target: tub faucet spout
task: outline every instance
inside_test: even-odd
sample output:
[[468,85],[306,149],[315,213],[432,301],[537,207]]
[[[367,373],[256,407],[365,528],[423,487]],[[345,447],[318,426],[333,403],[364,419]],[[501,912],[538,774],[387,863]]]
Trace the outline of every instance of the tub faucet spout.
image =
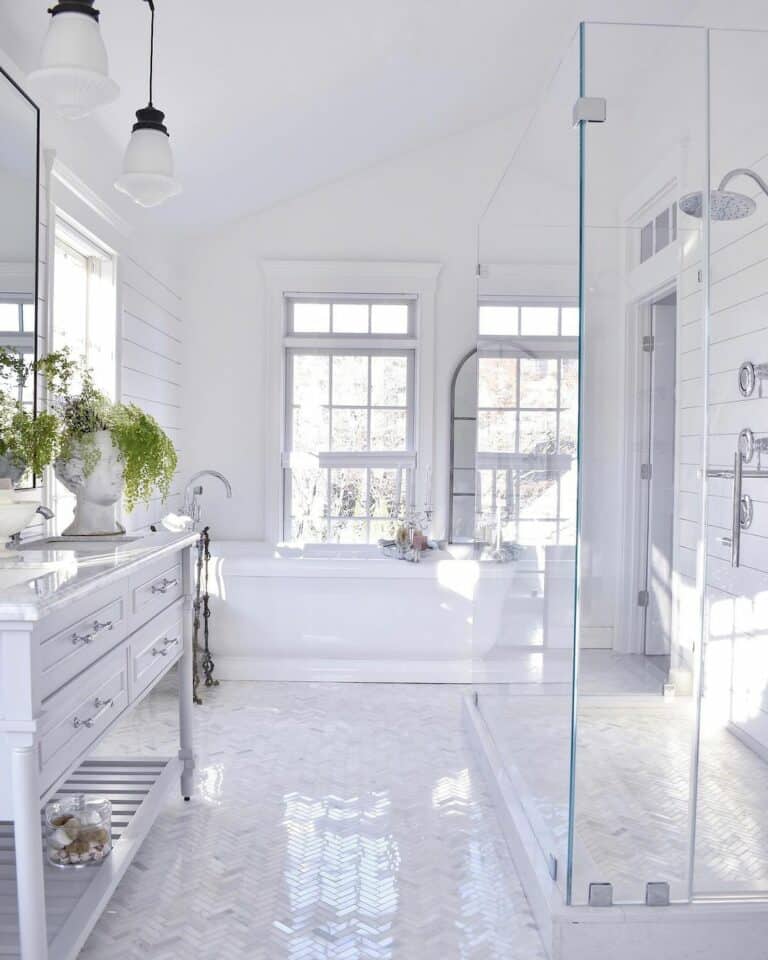
[[194,474],[189,480],[185,488],[183,512],[192,519],[194,527],[200,522],[200,509],[199,498],[203,493],[203,485],[196,482],[207,475],[219,480],[223,484],[228,500],[232,495],[232,489],[229,480],[220,472],[213,470],[203,470]]

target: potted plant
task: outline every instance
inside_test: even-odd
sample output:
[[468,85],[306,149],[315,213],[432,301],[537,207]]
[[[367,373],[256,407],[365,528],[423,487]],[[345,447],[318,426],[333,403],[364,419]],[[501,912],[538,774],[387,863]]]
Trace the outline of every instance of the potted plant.
[[[152,416],[133,404],[114,403],[95,386],[91,371],[73,359],[67,349],[54,352],[29,365],[13,351],[0,347],[0,378],[11,385],[16,398],[8,391],[0,391],[0,475],[15,477],[16,484],[26,469],[38,474],[52,462],[56,476],[76,497],[75,518],[64,534],[88,536],[121,533],[125,530],[115,519],[115,506],[122,496],[129,512],[140,501],[148,502],[156,488],[165,499],[177,467],[177,455],[173,444]],[[41,375],[47,389],[48,409],[33,416],[17,399],[30,375]]]
[[[59,435],[54,467],[55,475],[76,497],[75,517],[72,524],[63,532],[67,535],[88,536],[124,533],[124,528],[116,521],[115,506],[122,497],[129,512],[141,501],[148,502],[156,489],[166,499],[177,467],[177,455],[173,444],[154,418],[134,404],[114,403],[96,387],[90,371],[75,365],[63,377],[61,359],[54,356],[53,371],[47,371],[46,358],[37,365],[50,384],[52,379],[61,392],[52,391],[52,408],[59,424]],[[72,390],[72,384],[76,377],[81,381],[79,391]]]

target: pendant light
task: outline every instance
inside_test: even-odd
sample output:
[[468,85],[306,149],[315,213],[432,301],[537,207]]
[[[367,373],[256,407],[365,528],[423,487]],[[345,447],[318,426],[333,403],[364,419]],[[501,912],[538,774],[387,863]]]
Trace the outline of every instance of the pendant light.
[[93,8],[95,0],[62,0],[49,10],[51,18],[42,51],[40,66],[27,76],[27,85],[32,95],[52,104],[59,113],[70,120],[84,117],[100,106],[116,99],[120,89],[108,75],[108,58],[99,27],[99,11]]
[[122,175],[114,182],[116,188],[144,207],[152,207],[181,192],[181,186],[174,176],[174,166],[168,131],[164,123],[165,114],[153,105],[154,18],[155,14],[154,0],[146,0],[151,10],[150,56],[149,65],[149,101],[147,106],[136,111],[136,119],[124,158]]

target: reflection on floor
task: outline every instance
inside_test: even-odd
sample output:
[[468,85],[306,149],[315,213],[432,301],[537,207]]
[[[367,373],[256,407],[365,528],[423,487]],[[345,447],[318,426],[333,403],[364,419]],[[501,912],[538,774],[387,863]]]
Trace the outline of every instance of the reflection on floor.
[[[80,960],[386,960],[544,960],[543,948],[503,840],[481,776],[474,772],[463,731],[460,703],[468,688],[401,685],[222,683],[196,711],[199,793],[190,805],[171,798],[85,946]],[[101,746],[103,754],[173,753],[176,742],[175,702],[167,685],[154,693]]]
[[[687,896],[690,764],[695,720],[692,699],[660,697],[657,670],[638,658],[592,652],[582,662],[584,670],[578,713],[578,746],[576,764],[574,899],[585,903],[589,881],[612,882],[616,901],[643,901],[646,881],[669,880],[674,898]],[[730,733],[717,713],[705,700],[703,710],[693,888],[698,895],[768,891],[768,818],[764,815],[768,788],[768,765]],[[564,864],[567,834],[570,690],[561,684],[522,684],[487,685],[480,696],[480,709],[494,741],[526,801],[529,818],[545,854],[552,853]]]

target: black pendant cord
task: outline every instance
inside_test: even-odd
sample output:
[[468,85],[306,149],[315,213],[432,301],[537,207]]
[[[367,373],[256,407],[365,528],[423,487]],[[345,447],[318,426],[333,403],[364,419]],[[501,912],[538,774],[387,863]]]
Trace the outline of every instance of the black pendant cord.
[[213,678],[215,664],[210,651],[209,642],[209,622],[211,614],[209,603],[209,574],[210,550],[210,538],[209,527],[205,527],[202,533],[201,539],[204,545],[204,568],[203,572],[204,580],[202,603],[203,611],[204,646],[202,658],[202,668],[205,679],[205,686],[209,687],[219,685],[219,681]]
[[148,105],[153,106],[153,71],[154,49],[155,17],[155,11],[154,0],[145,0],[148,4],[150,8],[151,14],[150,43],[149,78],[149,98]]

